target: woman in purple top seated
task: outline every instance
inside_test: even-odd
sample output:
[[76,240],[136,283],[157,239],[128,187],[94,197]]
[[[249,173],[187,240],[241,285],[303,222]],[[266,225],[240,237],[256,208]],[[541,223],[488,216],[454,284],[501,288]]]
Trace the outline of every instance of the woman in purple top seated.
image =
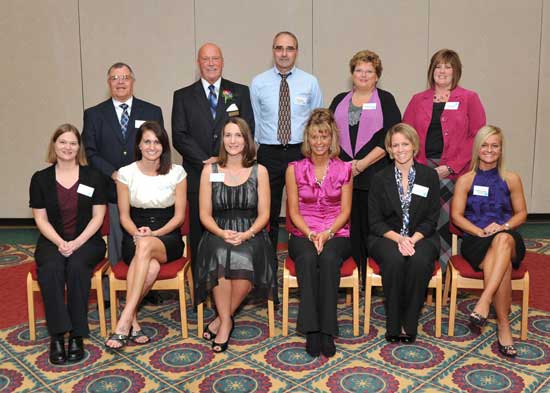
[[481,327],[486,323],[491,303],[493,303],[497,315],[498,333],[498,347],[503,356],[514,357],[518,353],[514,346],[508,318],[511,304],[511,271],[518,268],[525,254],[525,248],[522,237],[515,229],[525,222],[527,213],[522,183],[518,174],[505,170],[503,162],[503,135],[500,128],[488,125],[480,129],[474,141],[470,171],[458,179],[453,197],[452,216],[453,223],[465,232],[461,248],[462,254],[474,269],[483,271],[485,287],[470,317],[471,322]]
[[334,356],[336,350],[333,337],[339,333],[336,314],[337,296],[340,279],[340,266],[351,254],[351,246],[349,238],[349,221],[352,197],[352,174],[351,163],[342,162],[338,157],[340,150],[339,146],[338,129],[330,111],[326,109],[317,109],[312,112],[305,129],[302,152],[306,158],[289,164],[286,175],[286,184],[288,203],[288,213],[294,225],[289,242],[289,255],[295,261],[297,277],[300,289],[300,301],[297,325],[297,330],[306,334],[306,351],[312,356],[319,356],[321,352],[328,357]]

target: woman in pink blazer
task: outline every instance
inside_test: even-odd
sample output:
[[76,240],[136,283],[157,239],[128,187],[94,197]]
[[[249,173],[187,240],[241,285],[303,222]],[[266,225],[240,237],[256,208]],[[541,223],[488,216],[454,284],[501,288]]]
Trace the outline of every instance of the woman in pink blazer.
[[454,189],[454,181],[461,175],[468,171],[471,156],[473,140],[478,131],[486,122],[485,111],[477,93],[458,86],[462,70],[460,58],[455,51],[447,49],[441,49],[432,56],[428,72],[428,89],[413,96],[408,105],[402,120],[416,129],[420,140],[420,149],[417,156],[417,161],[434,168],[438,173],[441,188],[440,192],[441,210],[437,228],[440,235],[441,245],[440,263],[444,271],[450,256],[451,236],[448,229],[449,219],[449,208]]

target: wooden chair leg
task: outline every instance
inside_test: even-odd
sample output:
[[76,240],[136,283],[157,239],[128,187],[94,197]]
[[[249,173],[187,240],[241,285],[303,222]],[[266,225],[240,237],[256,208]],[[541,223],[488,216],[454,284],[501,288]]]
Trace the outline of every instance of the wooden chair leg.
[[450,269],[450,271],[447,271],[447,274],[452,274],[451,281],[451,287],[450,304],[449,309],[448,330],[448,336],[454,336],[455,319],[456,315],[457,299],[457,286],[458,276],[454,269]]
[[288,333],[288,325],[289,303],[289,281],[288,272],[285,270],[283,273],[283,288],[282,311],[282,335],[287,337]]
[[372,276],[367,271],[366,280],[365,293],[364,300],[365,304],[364,305],[364,334],[368,336],[370,329],[370,317],[371,307],[372,285]]
[[353,300],[352,301],[353,293],[352,288],[346,288],[345,291],[346,295],[346,299],[345,302],[346,306],[347,306],[351,305]]
[[273,300],[268,300],[268,316],[269,332],[269,336],[270,338],[275,336],[275,317],[274,304]]
[[181,328],[182,338],[184,339],[188,338],[188,329],[187,320],[186,305],[185,282],[184,272],[180,271],[177,276],[179,297],[180,318],[181,324]]
[[27,300],[28,312],[29,330],[29,334],[30,340],[35,341],[36,339],[36,326],[35,319],[34,298],[34,294],[32,289],[33,285],[32,274],[29,272],[27,276],[27,280],[26,284],[27,288]]
[[[360,315],[359,306],[359,276],[358,274],[354,274],[353,296],[353,336],[359,336],[359,313]],[[355,272],[357,273],[357,268]]]
[[115,332],[117,323],[117,318],[118,304],[117,293],[114,282],[115,280],[114,273],[110,272],[109,275],[110,298],[111,325],[111,329],[113,333]]
[[530,280],[528,271],[526,272],[523,280],[524,289],[523,287],[522,304],[522,312],[521,321],[520,340],[526,340],[528,333],[528,317],[529,295],[530,290],[529,283]]
[[197,337],[202,337],[202,333],[204,329],[203,322],[203,309],[204,305],[205,304],[201,303],[197,305]]
[[[432,306],[433,302],[433,297],[432,288],[428,288],[427,297],[426,301],[428,306]],[[436,295],[437,297],[437,294]]]
[[[435,315],[436,313],[435,322],[435,337],[437,338],[441,337],[442,314],[442,278],[440,275],[437,280],[435,291],[436,291],[436,296]],[[441,272],[438,273],[441,274]]]
[[186,276],[188,284],[188,286],[190,289],[190,295],[191,303],[194,304],[194,284],[192,271],[191,267],[191,263],[189,261],[188,266],[187,268],[186,266]]
[[447,271],[445,275],[445,284],[444,289],[442,302],[442,306],[446,306],[448,297],[449,296],[450,284],[451,278],[450,269],[447,269]]
[[94,274],[93,279],[94,281],[97,295],[99,324],[100,324],[100,334],[103,338],[107,336],[106,321],[105,309],[104,300],[104,296],[102,283],[102,279],[103,275],[101,269]]

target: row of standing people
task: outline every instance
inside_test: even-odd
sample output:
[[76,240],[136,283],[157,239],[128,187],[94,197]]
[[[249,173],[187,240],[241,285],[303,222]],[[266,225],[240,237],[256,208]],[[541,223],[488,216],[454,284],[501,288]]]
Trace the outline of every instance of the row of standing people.
[[[322,104],[322,96],[316,78],[294,67],[299,45],[293,33],[283,32],[276,35],[273,42],[274,68],[258,76],[252,83],[252,106],[246,103],[250,101],[247,87],[222,79],[223,59],[220,48],[212,44],[205,44],[199,51],[197,59],[202,79],[175,93],[172,120],[172,137],[175,148],[182,154],[189,181],[188,197],[191,208],[191,248],[197,251],[202,229],[198,215],[198,187],[202,165],[214,162],[216,149],[220,142],[220,129],[229,116],[240,115],[256,126],[255,140],[259,143],[258,161],[265,164],[271,182],[270,235],[275,248],[285,171],[288,163],[302,157],[299,150],[303,126],[313,108]],[[364,275],[367,251],[368,217],[368,188],[377,164],[385,159],[383,140],[387,129],[401,119],[393,95],[375,87],[382,71],[380,59],[371,51],[361,51],[349,63],[354,85],[353,91],[336,96],[331,105],[342,136],[342,158],[352,161],[352,173],[355,177],[352,208],[361,210],[351,215],[352,252]],[[457,176],[467,170],[469,148],[478,126],[485,122],[485,115],[477,94],[459,87],[461,65],[457,53],[443,49],[433,56],[428,73],[429,89],[413,97],[403,118],[420,130],[419,162],[432,162],[444,187],[448,187]],[[109,69],[107,78],[113,98],[84,112],[84,138],[87,154],[92,165],[112,179],[118,179],[118,169],[132,161],[136,128],[143,119],[163,122],[160,108],[133,97],[134,76],[129,66],[119,62]],[[116,237],[118,212],[113,181],[109,187],[109,211],[112,218],[111,235]],[[120,259],[122,239],[121,234],[109,243],[112,264]],[[272,264],[275,275],[277,267],[274,257]]]

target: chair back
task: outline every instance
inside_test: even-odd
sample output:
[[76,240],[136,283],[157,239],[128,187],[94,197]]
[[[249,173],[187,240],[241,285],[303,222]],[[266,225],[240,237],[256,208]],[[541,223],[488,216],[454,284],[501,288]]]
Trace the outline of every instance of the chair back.
[[107,205],[106,211],[104,217],[103,223],[101,229],[101,236],[104,237],[109,235],[110,231],[110,230],[109,209]]

